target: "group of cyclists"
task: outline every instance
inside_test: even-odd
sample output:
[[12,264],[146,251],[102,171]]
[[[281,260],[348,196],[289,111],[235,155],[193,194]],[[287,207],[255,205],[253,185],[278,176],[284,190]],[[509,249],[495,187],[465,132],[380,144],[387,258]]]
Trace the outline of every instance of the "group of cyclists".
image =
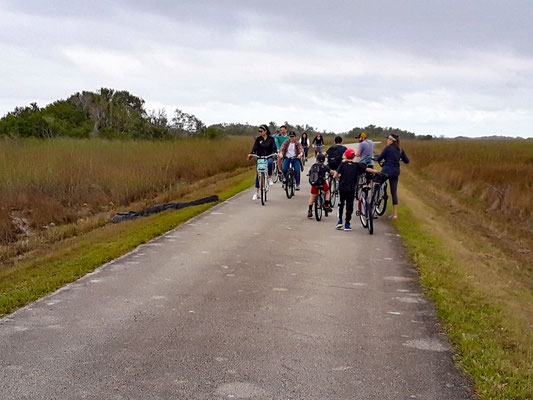
[[[339,201],[337,229],[351,230],[350,222],[353,212],[356,186],[360,175],[366,172],[374,174],[384,174],[390,183],[390,188],[393,205],[393,211],[389,218],[398,219],[397,208],[398,204],[397,189],[400,172],[400,160],[406,164],[410,162],[405,152],[401,147],[399,135],[391,134],[387,136],[387,145],[378,157],[374,155],[374,144],[363,131],[357,137],[359,144],[357,152],[342,145],[343,138],[339,136],[335,136],[335,144],[330,147],[323,154],[324,138],[318,132],[311,143],[305,131],[299,139],[294,131],[287,132],[287,126],[281,126],[273,136],[267,125],[261,125],[258,130],[259,134],[248,157],[252,158],[252,154],[261,157],[268,157],[268,167],[269,185],[273,185],[272,175],[273,171],[273,159],[276,159],[278,169],[282,171],[282,177],[286,176],[287,170],[292,166],[295,172],[296,184],[295,190],[300,190],[300,183],[303,160],[307,160],[309,148],[314,148],[316,158],[316,162],[310,169],[313,173],[313,181],[310,174],[311,192],[307,217],[313,218],[313,206],[315,198],[321,189],[325,194],[325,199],[323,207],[326,212],[332,212],[330,189],[325,175],[329,174],[338,180]],[[257,200],[259,193],[259,182],[256,177],[256,192],[253,196],[253,200]],[[383,165],[381,172],[374,169],[374,160]],[[360,161],[355,163],[355,157],[359,157]]]

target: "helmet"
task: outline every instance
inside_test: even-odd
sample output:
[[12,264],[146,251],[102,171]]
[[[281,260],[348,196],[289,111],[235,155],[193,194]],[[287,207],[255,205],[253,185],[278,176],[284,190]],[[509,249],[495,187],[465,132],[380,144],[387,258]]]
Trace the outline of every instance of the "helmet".
[[344,154],[345,157],[349,159],[353,159],[355,156],[355,151],[352,149],[347,149]]
[[325,161],[325,157],[324,154],[321,153],[317,155],[316,160],[319,162],[323,162]]

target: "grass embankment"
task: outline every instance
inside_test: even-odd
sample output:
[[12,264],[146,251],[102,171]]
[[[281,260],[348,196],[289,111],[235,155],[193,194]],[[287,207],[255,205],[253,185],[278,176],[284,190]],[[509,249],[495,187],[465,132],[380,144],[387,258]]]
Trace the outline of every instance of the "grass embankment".
[[141,209],[153,204],[171,201],[186,201],[218,193],[222,200],[252,185],[254,176],[251,164],[245,157],[254,141],[250,138],[237,137],[220,140],[195,139],[154,142],[136,142],[62,139],[45,141],[33,140],[7,141],[0,142],[0,196],[2,200],[0,215],[0,315],[4,315],[52,291],[172,228],[209,208],[211,204],[165,213],[115,225],[109,224],[115,212],[131,209]]
[[531,256],[531,191],[533,183],[533,142],[436,142],[428,143],[406,142],[404,146],[413,163],[402,170],[400,197],[400,218],[395,223],[420,271],[422,283],[435,303],[446,330],[456,350],[458,363],[474,381],[476,391],[485,399],[533,399],[533,260]]
[[220,140],[190,139],[154,142],[140,141],[76,140],[72,139],[0,141],[0,197],[2,201],[0,208],[0,262],[7,263],[14,257],[28,252],[43,245],[88,232],[107,223],[115,212],[135,208],[143,208],[156,202],[173,201],[188,195],[195,181],[222,173],[233,173],[240,168],[247,168],[251,163],[245,157],[251,146],[252,138],[233,137]]

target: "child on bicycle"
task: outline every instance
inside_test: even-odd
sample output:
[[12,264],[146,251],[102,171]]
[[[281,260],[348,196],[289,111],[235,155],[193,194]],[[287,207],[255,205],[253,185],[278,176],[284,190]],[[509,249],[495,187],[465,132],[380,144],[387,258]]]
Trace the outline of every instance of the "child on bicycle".
[[359,175],[368,172],[377,173],[378,171],[371,168],[367,168],[366,164],[352,161],[355,157],[355,151],[352,149],[347,149],[344,154],[346,159],[339,167],[336,171],[333,171],[335,178],[340,176],[339,183],[339,195],[338,216],[337,229],[343,229],[343,213],[345,205],[346,207],[346,212],[344,224],[344,231],[350,231],[351,229],[350,223],[353,212],[356,185]]
[[319,192],[319,187],[321,187],[325,193],[325,202],[323,207],[325,211],[330,212],[332,211],[330,196],[331,196],[329,186],[326,180],[326,173],[330,173],[331,170],[328,166],[324,165],[325,159],[324,154],[319,153],[316,158],[317,163],[313,164],[310,169],[309,174],[309,179],[311,186],[311,193],[309,203],[309,207],[307,217],[309,218],[313,218],[313,214],[312,209],[315,199]]

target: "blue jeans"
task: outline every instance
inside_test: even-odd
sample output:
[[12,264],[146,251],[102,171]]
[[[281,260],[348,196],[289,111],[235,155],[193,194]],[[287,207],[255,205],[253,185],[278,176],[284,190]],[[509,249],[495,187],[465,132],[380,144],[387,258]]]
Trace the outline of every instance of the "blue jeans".
[[300,177],[301,167],[300,160],[296,158],[297,159],[293,159],[285,158],[284,157],[282,167],[282,171],[285,177],[286,177],[286,173],[289,168],[289,166],[292,161],[292,166],[295,172],[296,185],[300,185]]
[[[268,158],[268,176],[270,177],[272,174],[273,166],[273,162],[272,158]],[[258,188],[259,188],[259,180],[258,173],[256,173],[255,187]]]

